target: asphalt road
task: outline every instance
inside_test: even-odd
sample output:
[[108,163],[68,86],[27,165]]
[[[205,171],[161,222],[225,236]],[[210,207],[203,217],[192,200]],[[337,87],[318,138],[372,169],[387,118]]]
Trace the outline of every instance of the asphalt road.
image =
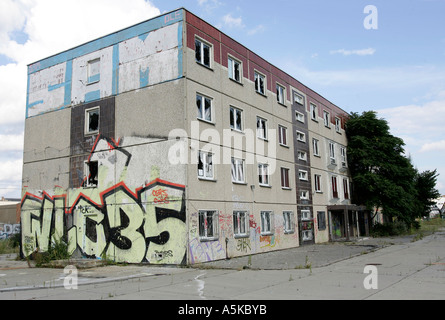
[[[323,250],[342,250],[344,257],[319,266],[315,265],[303,265],[294,261],[295,257],[287,252],[282,252],[281,265],[284,259],[289,259],[288,268],[261,268],[261,256],[256,256],[258,268],[251,269],[241,268],[237,265],[231,268],[223,260],[220,265],[210,264],[195,268],[162,267],[129,265],[130,266],[108,266],[79,270],[64,269],[30,268],[21,261],[12,261],[6,256],[0,257],[0,300],[184,300],[199,303],[208,300],[244,301],[265,300],[321,300],[325,299],[354,300],[402,300],[406,299],[423,300],[445,300],[445,231],[441,231],[415,242],[405,241],[364,251],[358,251],[353,255],[347,256],[342,245],[316,246],[311,259],[317,260],[315,254],[324,255]],[[271,263],[269,258],[267,265]]]

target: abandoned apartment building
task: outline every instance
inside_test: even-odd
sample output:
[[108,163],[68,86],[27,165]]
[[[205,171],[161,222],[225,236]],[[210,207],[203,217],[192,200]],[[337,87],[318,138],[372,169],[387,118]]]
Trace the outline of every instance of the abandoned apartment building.
[[366,234],[367,221],[360,208],[351,204],[347,156],[347,143],[344,126],[347,113],[301,83],[185,9],[181,8],[28,65],[28,77],[22,195],[21,205],[22,255],[27,256],[35,250],[46,251],[53,242],[66,239],[71,255],[89,258],[105,258],[120,262],[164,264],[192,264],[295,247]]

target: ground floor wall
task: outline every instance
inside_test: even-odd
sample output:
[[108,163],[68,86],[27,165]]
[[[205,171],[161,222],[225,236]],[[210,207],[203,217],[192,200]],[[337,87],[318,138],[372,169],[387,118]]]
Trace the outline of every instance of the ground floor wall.
[[[188,245],[189,263],[194,264],[229,258],[239,257],[276,250],[299,247],[299,236],[297,226],[296,205],[270,204],[261,204],[233,202],[194,201],[189,200],[187,206],[188,224],[189,222]],[[212,227],[210,233],[205,231]],[[211,213],[212,221],[208,218]]]
[[[182,142],[175,140],[153,139],[134,137],[123,137],[119,139],[112,139],[98,135],[95,143],[87,162],[98,161],[97,185],[66,189],[57,185],[49,188],[47,183],[44,189],[40,189],[41,183],[31,172],[35,167],[35,163],[24,164],[24,176],[28,177],[27,185],[23,189],[21,205],[22,247],[21,256],[30,256],[34,251],[47,252],[52,244],[63,239],[68,245],[68,250],[71,255],[80,257],[108,259],[113,261],[134,263],[147,262],[157,264],[182,264],[186,263],[187,247],[187,237],[185,199],[185,166],[180,164],[172,164],[167,160],[170,150]],[[41,170],[54,163],[43,161],[39,165]]]

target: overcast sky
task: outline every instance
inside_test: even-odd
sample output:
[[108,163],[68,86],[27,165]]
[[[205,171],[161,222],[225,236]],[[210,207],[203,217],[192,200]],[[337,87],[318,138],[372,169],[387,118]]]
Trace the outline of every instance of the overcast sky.
[[[27,65],[41,59],[177,8],[184,7],[218,28],[253,51],[348,112],[377,111],[379,116],[388,120],[393,134],[403,139],[406,143],[405,150],[420,171],[437,169],[440,175],[437,187],[445,196],[445,18],[445,0],[323,0],[286,1],[240,0],[151,0],[0,0],[0,196],[20,198],[23,151],[23,136],[26,100]],[[365,10],[368,5],[372,5],[373,11]]]

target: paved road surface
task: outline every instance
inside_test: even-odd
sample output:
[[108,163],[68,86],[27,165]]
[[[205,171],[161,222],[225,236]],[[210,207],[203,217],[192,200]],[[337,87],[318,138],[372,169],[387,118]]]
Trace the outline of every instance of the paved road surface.
[[[67,281],[72,274],[65,273],[63,269],[29,268],[24,261],[12,261],[6,256],[0,257],[0,300],[47,299],[51,300],[102,299],[187,300],[191,301],[220,300],[263,300],[344,299],[352,300],[373,299],[414,299],[441,300],[445,299],[445,231],[441,231],[412,243],[409,238],[389,239],[378,243],[372,239],[354,243],[317,245],[278,252],[267,255],[261,255],[206,264],[198,268],[161,267],[149,266],[107,266],[78,270],[77,289],[67,290],[65,286],[72,286],[74,282]],[[376,273],[363,273],[367,264],[375,267],[377,277],[370,278]],[[364,283],[371,285],[377,285],[377,289],[366,289]]]

